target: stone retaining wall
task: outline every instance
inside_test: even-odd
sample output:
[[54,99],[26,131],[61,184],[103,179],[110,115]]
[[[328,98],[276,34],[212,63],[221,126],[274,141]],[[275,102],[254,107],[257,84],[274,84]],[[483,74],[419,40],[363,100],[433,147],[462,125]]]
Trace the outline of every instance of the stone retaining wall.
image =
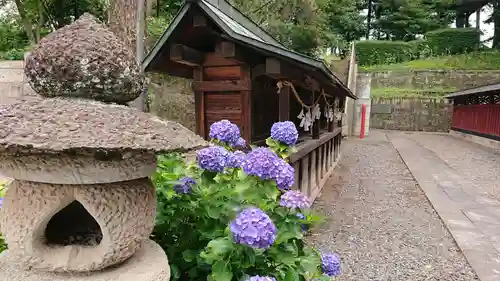
[[31,96],[36,95],[31,88],[28,83],[23,71],[24,65],[24,61],[0,61],[0,104],[8,104],[13,102],[17,98],[24,96]]
[[372,88],[401,88],[424,89],[437,89],[435,88],[445,89],[450,88],[459,90],[473,87],[486,85],[500,82],[500,71],[478,71],[440,70],[426,70],[422,71],[417,71],[395,72],[388,71],[384,72],[372,72]]
[[370,117],[370,128],[409,131],[448,132],[451,124],[452,106],[446,100],[440,99],[392,98],[374,98],[372,101]]

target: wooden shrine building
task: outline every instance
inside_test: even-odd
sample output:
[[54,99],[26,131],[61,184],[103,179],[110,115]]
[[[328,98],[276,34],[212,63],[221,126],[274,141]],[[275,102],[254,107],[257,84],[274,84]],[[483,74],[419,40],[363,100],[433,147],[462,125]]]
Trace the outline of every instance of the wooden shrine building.
[[289,120],[296,124],[300,132],[298,152],[289,159],[296,171],[296,186],[314,198],[320,187],[329,176],[338,157],[341,138],[341,131],[338,118],[347,97],[356,98],[354,94],[337,78],[323,62],[292,51],[281,44],[239,11],[224,0],[186,0],[180,10],[164,33],[143,61],[143,69],[147,72],[157,72],[179,77],[194,79],[192,85],[195,97],[196,132],[207,139],[210,124],[225,118],[239,126],[243,137],[249,143],[262,144],[269,135],[273,122]]
[[493,84],[460,91],[451,94],[445,97],[453,101],[453,112],[451,128],[451,133],[462,136],[487,146],[500,150],[500,84]]

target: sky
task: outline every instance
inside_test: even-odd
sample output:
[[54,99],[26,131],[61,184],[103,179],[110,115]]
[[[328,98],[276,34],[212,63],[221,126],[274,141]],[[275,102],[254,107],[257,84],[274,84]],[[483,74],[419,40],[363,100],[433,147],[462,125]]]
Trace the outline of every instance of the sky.
[[[488,18],[491,13],[491,7],[483,7],[480,14],[481,23],[480,24],[480,28],[483,33],[481,37],[481,41],[485,40],[492,37],[494,32],[494,25],[493,23],[487,24],[483,22]],[[474,14],[470,16],[469,20],[471,24],[472,28],[476,26],[476,14]],[[491,41],[486,44],[487,45],[491,47],[492,42]],[[454,23],[450,26],[454,27]]]

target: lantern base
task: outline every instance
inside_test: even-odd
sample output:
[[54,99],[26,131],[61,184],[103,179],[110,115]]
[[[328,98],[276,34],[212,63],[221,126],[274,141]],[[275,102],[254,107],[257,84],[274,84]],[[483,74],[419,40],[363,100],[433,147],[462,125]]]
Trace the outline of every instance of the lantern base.
[[9,256],[9,250],[0,254],[0,281],[159,281],[170,280],[170,269],[167,257],[159,245],[152,241],[146,241],[141,248],[130,258],[122,263],[100,271],[95,271],[84,273],[64,273],[57,273],[36,271],[22,268],[15,260]]

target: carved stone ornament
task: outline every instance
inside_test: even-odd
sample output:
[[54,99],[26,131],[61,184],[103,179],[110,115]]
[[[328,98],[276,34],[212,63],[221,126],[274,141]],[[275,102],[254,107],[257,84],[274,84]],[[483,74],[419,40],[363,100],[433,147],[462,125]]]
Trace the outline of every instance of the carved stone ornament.
[[86,14],[72,24],[56,31],[42,40],[26,61],[25,73],[31,80],[32,87],[41,96],[0,106],[0,173],[14,179],[8,187],[0,211],[0,228],[9,249],[0,255],[0,281],[162,281],[171,279],[168,258],[158,244],[148,239],[154,226],[156,210],[156,193],[149,176],[156,170],[156,154],[175,151],[188,152],[208,145],[203,139],[176,122],[166,121],[126,106],[120,105],[137,97],[142,90],[143,78],[132,56],[116,37],[90,15]]

